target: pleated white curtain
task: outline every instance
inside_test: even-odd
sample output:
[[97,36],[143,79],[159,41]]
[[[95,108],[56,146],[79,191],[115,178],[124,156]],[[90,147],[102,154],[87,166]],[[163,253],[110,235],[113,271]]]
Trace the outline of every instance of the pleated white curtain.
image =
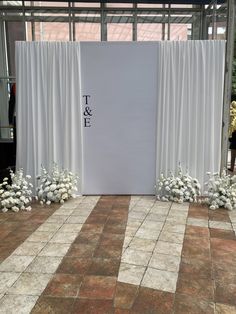
[[[80,99],[80,43],[38,42],[16,42],[16,70],[17,76],[16,78],[18,94],[17,92],[17,168],[23,167],[27,174],[31,174],[34,179],[39,173],[42,165],[51,170],[53,162],[57,162],[59,166],[70,170],[79,175],[81,164],[81,144]],[[35,178],[33,184],[37,183]]]
[[157,120],[157,149],[156,176],[158,180],[160,173],[168,174],[170,170],[175,173],[180,162],[183,169],[189,171],[190,175],[197,177],[202,185],[204,184],[205,174],[209,171],[214,172],[219,171],[220,166],[221,146],[221,131],[223,92],[225,41],[189,41],[187,42],[159,42],[159,69]]

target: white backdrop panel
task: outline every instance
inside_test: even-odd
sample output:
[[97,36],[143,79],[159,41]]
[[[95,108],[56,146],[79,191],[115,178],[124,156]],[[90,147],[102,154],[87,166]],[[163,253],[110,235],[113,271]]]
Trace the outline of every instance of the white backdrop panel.
[[157,179],[162,171],[166,176],[169,171],[176,172],[179,162],[185,171],[188,168],[190,175],[197,177],[203,187],[207,171],[218,172],[220,169],[221,145],[222,115],[224,70],[225,41],[189,41],[185,42],[160,42],[159,61],[159,70],[160,80],[158,84],[157,127],[157,154],[156,172],[157,174]]
[[[153,194],[155,182],[156,144],[156,131],[157,77],[158,73],[157,62],[157,44],[149,43],[81,43],[81,59],[82,95],[90,95],[89,102],[93,115],[91,119],[91,127],[83,127],[83,172],[82,193],[87,194]],[[83,100],[83,111],[86,105]]]

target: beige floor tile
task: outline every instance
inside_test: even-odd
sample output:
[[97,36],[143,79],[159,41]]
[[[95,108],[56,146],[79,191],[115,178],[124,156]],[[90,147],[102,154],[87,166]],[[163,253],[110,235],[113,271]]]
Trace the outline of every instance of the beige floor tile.
[[184,238],[184,233],[176,233],[172,232],[162,231],[160,235],[159,240],[166,242],[174,243],[183,244]]
[[140,228],[135,235],[137,237],[147,239],[157,240],[159,236],[160,232],[160,230],[152,230],[144,228]]
[[50,231],[55,232],[61,227],[63,223],[62,222],[60,223],[48,223],[46,222],[42,224],[37,230],[38,231]]
[[49,242],[52,243],[72,243],[74,241],[78,234],[78,232],[62,232],[59,230],[51,239]]
[[138,212],[142,212],[147,214],[149,212],[151,207],[146,205],[141,206],[143,205],[135,205],[132,210],[133,211]]
[[134,237],[125,236],[124,242],[123,243],[123,247],[127,247],[130,243],[133,238]]
[[176,290],[176,286],[178,275],[178,273],[161,270],[154,269],[152,268],[148,268],[141,283],[141,287],[142,286],[158,290],[170,292],[174,293]]
[[188,214],[188,211],[181,211],[173,209],[172,208],[169,212],[168,216],[171,217],[183,217],[187,218]]
[[33,260],[36,257],[34,256],[23,256],[11,255],[1,263],[0,267],[0,271],[13,272],[23,272],[27,267]]
[[214,221],[209,221],[209,226],[210,228],[214,228],[226,230],[232,230],[232,227],[231,223],[224,222]]
[[142,279],[146,268],[142,266],[131,265],[129,264],[121,263],[118,277],[118,281],[132,284],[137,285],[139,285]]
[[8,294],[32,295],[41,295],[41,294],[47,285],[52,276],[51,274],[47,274],[23,273],[15,283],[8,291]]
[[61,262],[63,257],[55,257],[41,256],[37,256],[33,261],[27,268],[25,271],[25,272],[34,273],[39,273],[48,274],[56,272],[57,269]]
[[67,252],[71,244],[64,244],[52,243],[48,243],[39,254],[39,256],[53,256],[57,257],[64,256]]
[[187,221],[187,217],[180,217],[172,216],[168,216],[166,220],[167,223],[180,224],[185,225]]
[[154,253],[159,253],[164,254],[177,256],[181,256],[182,249],[182,245],[181,244],[165,242],[163,241],[158,241],[154,250]]
[[156,201],[153,206],[153,208],[166,208],[170,209],[172,203],[170,202],[168,202]]
[[133,219],[135,218],[139,220],[144,219],[146,217],[146,213],[136,211],[132,210],[129,214],[129,218],[133,218]]
[[28,296],[20,295],[22,296],[10,295],[5,295],[0,301],[0,313],[3,314],[29,314],[34,306],[38,298],[38,296]]
[[125,236],[132,237],[134,236],[139,228],[140,227],[137,227],[133,226],[135,227],[129,226],[127,226],[125,232]]
[[160,222],[156,221],[145,220],[142,225],[141,227],[145,229],[149,229],[160,230],[163,228],[164,222]]
[[83,225],[84,224],[71,224],[67,223],[69,224],[65,224],[60,228],[60,232],[79,232],[81,229]]
[[64,215],[58,215],[54,216],[50,216],[46,221],[46,223],[63,223],[67,220],[68,216]]
[[146,216],[146,221],[149,220],[154,221],[165,222],[167,215],[158,214],[150,213]]
[[132,249],[143,251],[152,252],[155,246],[156,242],[155,240],[145,239],[140,238],[136,237],[134,237],[128,246]]
[[169,208],[161,207],[152,207],[150,211],[150,213],[155,214],[163,215],[167,215],[169,211]]
[[186,202],[181,204],[177,203],[172,203],[171,208],[172,210],[187,211],[188,211],[189,207],[189,203]]
[[45,245],[45,243],[43,242],[30,242],[26,241],[20,245],[12,254],[13,255],[18,255],[31,256],[35,256],[42,250]]
[[77,215],[75,216],[71,216],[67,219],[66,224],[82,224],[87,220],[87,216],[81,216]]
[[180,260],[181,260],[180,256],[176,256],[163,254],[155,253],[152,257],[150,261],[148,266],[152,268],[156,268],[156,269],[169,271],[174,272],[178,272],[179,270]]
[[164,226],[162,231],[165,232],[175,233],[179,233],[184,234],[185,232],[186,226],[184,225],[178,224],[167,222],[166,222]]
[[68,204],[69,203],[64,203],[60,208],[60,209],[64,209],[73,210],[77,208],[77,206],[81,203],[72,202],[74,203]]
[[19,277],[20,275],[20,273],[8,272],[0,272],[0,294],[4,294],[15,282]]
[[128,248],[122,256],[122,262],[124,263],[138,265],[143,266],[147,266],[152,254],[151,252],[146,252],[135,249]]
[[143,220],[129,220],[127,223],[127,227],[130,227],[139,228],[143,222]]
[[28,237],[26,241],[33,242],[47,242],[51,239],[55,232],[56,231],[37,231],[37,230],[29,237]]
[[65,208],[61,208],[57,210],[53,213],[52,217],[53,216],[57,216],[60,215],[58,216],[62,215],[69,216],[73,213],[74,209]]
[[190,218],[188,218],[187,221],[187,225],[190,225],[204,227],[208,227],[208,220],[206,219]]

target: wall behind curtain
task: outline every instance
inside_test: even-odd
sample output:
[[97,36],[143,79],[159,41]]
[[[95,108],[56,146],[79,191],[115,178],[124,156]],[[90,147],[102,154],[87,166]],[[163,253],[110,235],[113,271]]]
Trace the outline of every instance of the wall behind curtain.
[[159,69],[158,95],[159,95],[157,110],[157,151],[156,174],[158,179],[161,172],[167,175],[169,171],[176,172],[179,162],[184,170],[189,170],[190,175],[197,177],[202,185],[206,179],[205,175],[207,171],[216,172],[220,170],[222,115],[225,41],[188,41],[186,42],[160,42]]
[[[77,174],[80,174],[81,156],[80,97],[80,75],[79,71],[80,55],[80,44],[78,43],[18,42],[16,44],[16,79],[18,92],[17,97],[17,168],[23,167],[27,174],[31,174],[34,179],[40,172],[41,164],[50,169],[52,165],[53,161]],[[35,178],[33,183],[37,183]]]

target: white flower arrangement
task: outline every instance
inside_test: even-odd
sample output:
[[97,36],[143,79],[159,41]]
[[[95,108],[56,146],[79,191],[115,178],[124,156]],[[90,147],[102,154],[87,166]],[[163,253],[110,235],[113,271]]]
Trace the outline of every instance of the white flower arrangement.
[[192,177],[187,173],[184,175],[180,166],[178,169],[177,177],[172,173],[167,177],[161,174],[156,186],[157,190],[156,192],[158,200],[165,201],[171,201],[179,203],[188,202],[197,202],[197,196],[199,196],[201,187],[197,179]]
[[75,197],[72,191],[77,191],[77,181],[78,177],[67,170],[63,169],[61,171],[56,163],[54,163],[50,174],[42,165],[41,172],[41,176],[37,177],[40,181],[40,185],[37,189],[37,195],[36,199],[38,199],[42,205],[45,203],[49,205],[53,202],[58,202],[62,204],[71,197]]
[[206,184],[208,188],[208,191],[206,192],[207,196],[205,202],[209,205],[210,209],[214,210],[221,207],[231,210],[236,209],[236,175],[232,176],[228,175],[227,174],[226,170],[224,168],[221,175],[219,173],[215,173],[213,174],[209,172],[206,174],[209,176],[209,180]]
[[31,188],[34,186],[28,181],[31,177],[28,175],[24,176],[23,169],[19,169],[15,174],[11,169],[10,172],[11,184],[7,181],[9,180],[7,177],[3,179],[3,181],[0,185],[0,207],[3,212],[8,212],[6,211],[11,210],[15,212],[19,212],[19,210],[23,210],[30,211],[32,207],[28,205],[32,200],[32,192]]

